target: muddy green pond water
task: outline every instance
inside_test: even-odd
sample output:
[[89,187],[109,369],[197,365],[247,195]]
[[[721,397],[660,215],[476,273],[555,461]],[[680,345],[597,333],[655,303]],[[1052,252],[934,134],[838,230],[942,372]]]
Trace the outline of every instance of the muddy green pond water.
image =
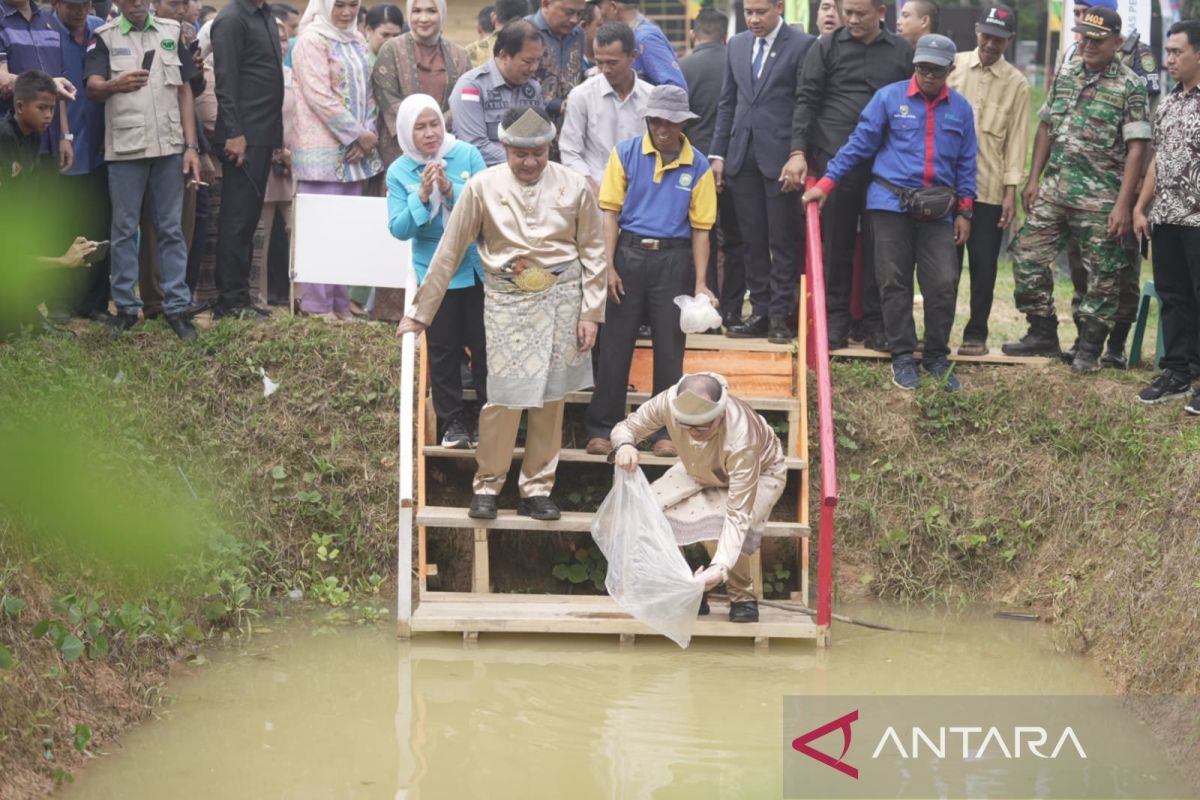
[[105,747],[58,796],[78,800],[325,800],[425,798],[613,798],[688,799],[781,797],[782,698],[787,695],[1063,695],[1112,693],[1091,662],[1055,652],[1045,625],[995,620],[989,614],[890,609],[874,605],[838,609],[843,613],[934,632],[921,636],[836,624],[832,648],[774,643],[764,652],[743,641],[696,640],[686,652],[663,640],[643,639],[623,648],[614,636],[532,637],[483,634],[473,647],[452,636],[422,636],[408,643],[396,640],[391,626],[330,625],[307,617],[270,621],[247,642],[206,652],[207,663],[183,666],[167,686],[168,701],[155,718]]

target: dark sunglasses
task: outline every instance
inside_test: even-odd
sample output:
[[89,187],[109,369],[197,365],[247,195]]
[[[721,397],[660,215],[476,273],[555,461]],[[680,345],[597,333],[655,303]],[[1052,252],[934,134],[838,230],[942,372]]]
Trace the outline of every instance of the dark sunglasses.
[[922,74],[934,78],[942,78],[948,75],[949,71],[949,67],[924,64],[916,64],[915,69]]

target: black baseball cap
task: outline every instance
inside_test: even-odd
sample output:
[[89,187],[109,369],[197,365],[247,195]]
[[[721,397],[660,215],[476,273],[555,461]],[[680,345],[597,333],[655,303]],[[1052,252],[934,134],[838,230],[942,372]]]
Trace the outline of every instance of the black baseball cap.
[[1011,7],[1001,4],[995,4],[986,8],[977,25],[977,32],[984,34],[1001,38],[1012,38],[1016,33],[1016,15]]
[[1122,24],[1120,14],[1116,11],[1105,7],[1093,6],[1087,9],[1076,24],[1074,30],[1089,39],[1105,39],[1111,36],[1120,36]]

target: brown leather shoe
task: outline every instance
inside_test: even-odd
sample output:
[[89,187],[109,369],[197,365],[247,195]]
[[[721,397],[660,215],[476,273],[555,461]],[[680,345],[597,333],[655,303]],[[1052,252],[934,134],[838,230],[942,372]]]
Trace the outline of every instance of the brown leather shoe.
[[612,451],[612,446],[610,440],[604,438],[596,437],[588,441],[585,449],[588,454],[606,456]]
[[985,356],[990,352],[985,342],[974,340],[965,340],[956,353],[962,356]]
[[676,448],[672,441],[668,439],[662,439],[654,443],[653,448],[653,455],[663,457],[676,457],[678,453]]

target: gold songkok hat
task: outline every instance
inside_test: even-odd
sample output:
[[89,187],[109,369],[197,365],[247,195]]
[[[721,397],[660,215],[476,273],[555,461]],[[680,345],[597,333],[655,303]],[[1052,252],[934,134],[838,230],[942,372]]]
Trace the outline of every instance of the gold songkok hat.
[[720,399],[714,401],[690,390],[680,391],[680,385],[690,376],[686,375],[674,386],[669,390],[669,400],[672,413],[676,421],[682,424],[695,426],[706,425],[722,416],[726,409],[729,393],[727,381],[721,374],[709,372],[696,373],[713,379],[721,386]]
[[536,112],[531,107],[507,128],[502,123],[498,127],[498,137],[501,144],[515,147],[530,148],[538,147],[552,143],[556,133],[554,125]]

